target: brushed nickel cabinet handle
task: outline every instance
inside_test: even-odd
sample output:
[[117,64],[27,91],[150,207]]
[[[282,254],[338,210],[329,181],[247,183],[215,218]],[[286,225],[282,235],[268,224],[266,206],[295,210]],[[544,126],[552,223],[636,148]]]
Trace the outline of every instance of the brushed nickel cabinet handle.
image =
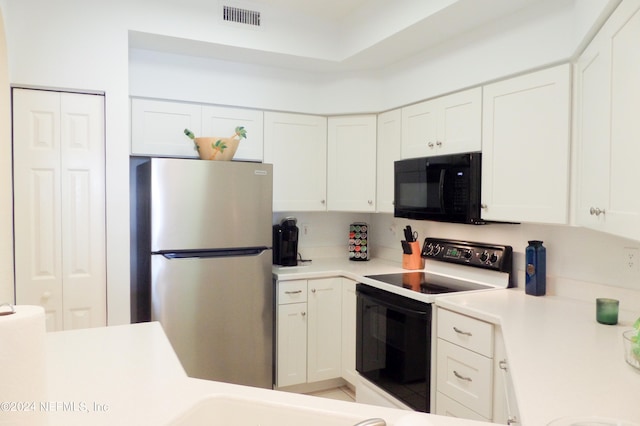
[[463,376],[456,371],[454,370],[453,372],[456,377],[461,380],[465,381],[472,382],[472,379],[469,377],[467,377]]
[[285,294],[297,294],[302,293],[302,290],[298,290],[294,291],[285,291]]
[[463,335],[470,336],[472,336],[472,333],[470,332],[464,331],[454,326],[453,329],[456,333]]

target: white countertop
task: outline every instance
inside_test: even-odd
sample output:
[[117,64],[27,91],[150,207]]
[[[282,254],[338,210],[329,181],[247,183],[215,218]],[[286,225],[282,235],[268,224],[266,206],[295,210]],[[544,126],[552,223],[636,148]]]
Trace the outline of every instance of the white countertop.
[[[413,419],[409,422],[405,411],[209,381],[187,378],[159,323],[144,323],[131,325],[51,333],[47,334],[49,399],[57,404],[58,410],[48,412],[50,425],[164,425],[199,401],[210,395],[239,396],[290,405],[356,415],[363,418],[382,417],[391,425],[467,426],[489,424],[412,412]],[[558,417],[583,415],[603,416],[640,422],[640,374],[624,362],[621,332],[630,327],[636,315],[632,312],[621,311],[619,326],[606,326],[595,323],[595,304],[557,297],[531,297],[516,289],[440,296],[436,301],[437,306],[473,316],[501,326],[522,422],[526,426],[541,426]],[[365,261],[315,260],[312,265],[296,268],[273,268],[280,280],[344,276],[357,280],[363,275],[404,271],[396,263],[377,260]]]
[[211,396],[220,395],[250,399],[281,405],[356,416],[362,420],[374,417],[384,418],[388,425],[421,426],[469,426],[489,424],[418,413],[277,391],[188,378],[158,322],[51,333],[47,335],[49,425],[110,425],[166,425],[197,402]]
[[282,281],[298,279],[321,278],[327,277],[342,276],[357,280],[367,275],[402,272],[407,272],[407,270],[402,268],[399,263],[380,259],[372,259],[368,261],[352,261],[346,258],[322,258],[314,260],[310,263],[292,267],[273,266],[272,271],[277,278]]
[[545,425],[554,419],[570,416],[595,416],[640,422],[640,373],[624,361],[622,331],[630,329],[638,313],[620,311],[619,324],[614,326],[598,324],[595,319],[595,302],[583,302],[565,298],[550,296],[535,297],[526,295],[523,290],[509,289],[500,291],[444,296],[435,301],[438,306],[475,317],[501,326],[521,419],[525,425]]

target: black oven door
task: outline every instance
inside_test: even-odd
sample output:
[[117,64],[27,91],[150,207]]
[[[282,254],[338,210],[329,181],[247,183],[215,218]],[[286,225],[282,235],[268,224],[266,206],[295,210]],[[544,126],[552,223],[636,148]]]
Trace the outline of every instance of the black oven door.
[[360,374],[371,382],[417,411],[429,412],[430,404],[430,364],[431,342],[431,305],[382,290],[363,284],[357,284],[357,316],[356,369]]

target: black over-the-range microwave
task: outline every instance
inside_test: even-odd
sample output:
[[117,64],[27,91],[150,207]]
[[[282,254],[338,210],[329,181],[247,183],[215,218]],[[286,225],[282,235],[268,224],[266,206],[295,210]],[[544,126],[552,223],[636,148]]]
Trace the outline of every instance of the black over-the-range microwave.
[[480,215],[481,191],[481,152],[476,152],[407,159],[395,161],[394,186],[394,216],[412,219],[473,224],[485,224]]

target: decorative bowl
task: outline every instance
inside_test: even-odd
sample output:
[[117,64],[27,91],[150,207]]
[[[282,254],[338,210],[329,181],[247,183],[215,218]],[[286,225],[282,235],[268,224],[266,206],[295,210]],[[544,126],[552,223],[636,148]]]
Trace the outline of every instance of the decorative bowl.
[[623,334],[625,357],[626,362],[630,365],[639,370],[640,370],[640,339],[638,338],[639,330],[626,330]]
[[200,158],[206,160],[231,161],[238,148],[240,140],[235,138],[223,137],[197,137],[193,139]]

